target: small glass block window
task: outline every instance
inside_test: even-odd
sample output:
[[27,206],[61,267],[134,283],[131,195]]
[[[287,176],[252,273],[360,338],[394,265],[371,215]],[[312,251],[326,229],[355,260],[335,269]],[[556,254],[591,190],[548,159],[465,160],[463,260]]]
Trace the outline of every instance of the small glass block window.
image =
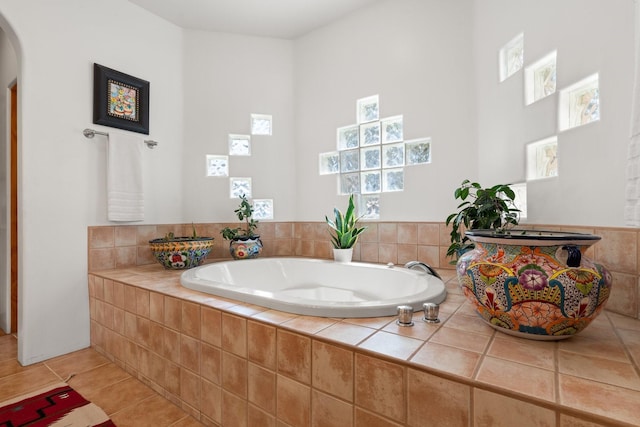
[[362,170],[379,169],[381,166],[381,150],[380,146],[373,146],[373,147],[360,148],[360,158],[361,164],[360,169]]
[[379,193],[381,190],[381,173],[378,169],[377,171],[369,171],[361,173],[361,194]]
[[358,213],[362,219],[380,219],[380,195],[363,195],[358,198]]
[[571,86],[561,91],[559,97],[559,126],[561,131],[600,120],[599,95],[599,78],[598,74],[594,74]]
[[251,178],[232,177],[230,180],[230,198],[239,198],[244,194],[247,198],[251,198],[252,185],[251,184]]
[[359,170],[359,150],[354,150],[340,151],[340,172],[342,173],[351,172]]
[[358,123],[365,123],[375,121],[379,119],[379,95],[375,95],[364,98],[357,99],[357,117]]
[[254,211],[253,212],[253,218],[257,220],[263,220],[274,219],[273,208],[273,199],[254,199],[252,202]]
[[206,155],[206,172],[208,177],[225,177],[229,175],[229,165],[228,156],[222,155]]
[[374,122],[360,125],[360,142],[361,146],[380,144],[380,124],[379,120]]
[[525,101],[527,105],[539,100],[556,92],[556,65],[557,51],[553,51],[541,59],[525,69]]
[[431,163],[431,138],[424,138],[426,139],[421,139],[409,141],[405,141],[405,151],[406,159],[405,161],[406,165],[413,165]]
[[331,152],[321,153],[319,156],[319,171],[320,175],[336,174],[340,172],[340,157],[339,152]]
[[272,135],[272,116],[263,114],[251,114],[251,135]]
[[405,156],[404,149],[405,147],[403,143],[388,145],[383,146],[383,168],[387,168],[404,166],[404,162]]
[[524,183],[517,183],[509,185],[516,195],[514,201],[515,207],[520,210],[519,215],[519,221],[525,220],[527,217],[527,186],[526,182]]
[[249,135],[245,135],[229,134],[228,140],[229,142],[229,155],[236,156],[247,156],[251,155],[251,148],[250,137]]
[[382,139],[382,143],[388,143],[399,142],[403,140],[403,116],[395,116],[382,120],[381,125]]
[[339,185],[339,193],[343,195],[354,194],[360,194],[360,172],[354,172],[356,173],[340,174]]
[[337,129],[337,146],[338,150],[343,150],[347,149],[356,148],[359,146],[359,127],[356,125],[352,125],[343,127]]
[[499,61],[500,81],[502,82],[522,68],[524,61],[524,36],[522,32],[500,49],[499,54]]
[[383,191],[385,192],[404,191],[404,172],[403,168],[397,168],[395,169],[386,169],[382,171],[383,175]]
[[556,136],[532,143],[527,145],[527,180],[533,180],[554,177],[558,175],[558,147],[557,138]]

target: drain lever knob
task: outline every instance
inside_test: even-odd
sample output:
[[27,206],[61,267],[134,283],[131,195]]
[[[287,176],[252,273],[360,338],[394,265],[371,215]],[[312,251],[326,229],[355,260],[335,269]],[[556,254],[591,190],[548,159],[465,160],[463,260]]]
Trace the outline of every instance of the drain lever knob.
[[439,306],[434,303],[423,303],[424,316],[423,320],[428,323],[438,323],[441,321],[438,319],[439,311]]
[[413,326],[414,324],[412,320],[413,314],[413,307],[406,305],[402,305],[397,307],[398,314],[398,318],[396,323],[401,326]]

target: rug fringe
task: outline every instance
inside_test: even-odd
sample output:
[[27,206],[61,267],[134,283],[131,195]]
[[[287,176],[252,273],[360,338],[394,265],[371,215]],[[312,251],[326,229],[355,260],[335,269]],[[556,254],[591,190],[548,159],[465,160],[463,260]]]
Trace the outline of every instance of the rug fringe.
[[77,374],[74,373],[69,374],[66,378],[66,379],[62,380],[66,383],[69,383],[67,382]]

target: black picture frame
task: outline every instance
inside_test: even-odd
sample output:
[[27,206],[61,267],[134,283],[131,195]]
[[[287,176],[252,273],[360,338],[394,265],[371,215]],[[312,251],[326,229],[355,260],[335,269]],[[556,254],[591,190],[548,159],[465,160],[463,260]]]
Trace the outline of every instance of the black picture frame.
[[150,83],[146,81],[104,66],[94,63],[93,123],[131,131],[149,135],[149,97]]

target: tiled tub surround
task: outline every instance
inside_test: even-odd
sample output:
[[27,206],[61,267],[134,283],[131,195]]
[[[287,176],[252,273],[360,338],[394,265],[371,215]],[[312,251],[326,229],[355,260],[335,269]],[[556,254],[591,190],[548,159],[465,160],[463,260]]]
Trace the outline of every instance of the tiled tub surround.
[[483,324],[460,293],[453,270],[440,270],[450,294],[440,308],[440,325],[422,323],[420,313],[416,313],[413,327],[398,327],[393,318],[341,319],[299,316],[245,304],[189,290],[179,285],[180,271],[168,271],[156,264],[89,273],[92,346],[208,426],[337,426],[462,426],[469,427],[556,426],[561,427],[640,426],[640,320],[606,311],[577,337],[557,342],[540,342],[516,338],[496,331]]
[[[403,265],[408,261],[419,260],[439,269],[454,269],[445,255],[449,242],[449,231],[443,223],[367,222],[368,229],[361,236],[354,250],[354,259],[368,262]],[[592,260],[606,266],[613,275],[613,292],[607,304],[607,310],[640,319],[640,229],[626,228],[599,228],[535,225],[536,229],[557,230],[595,234],[603,238],[586,252]],[[170,225],[102,226],[88,227],[89,272],[156,263],[148,247],[148,241],[174,231],[175,235],[192,235],[191,224]],[[324,222],[260,222],[258,230],[264,245],[263,256],[304,256],[329,259],[333,258],[328,229]],[[220,237],[220,230],[228,225],[234,227],[238,224],[210,223],[195,225],[199,235],[215,237],[214,247],[207,261],[230,259],[227,242]]]

